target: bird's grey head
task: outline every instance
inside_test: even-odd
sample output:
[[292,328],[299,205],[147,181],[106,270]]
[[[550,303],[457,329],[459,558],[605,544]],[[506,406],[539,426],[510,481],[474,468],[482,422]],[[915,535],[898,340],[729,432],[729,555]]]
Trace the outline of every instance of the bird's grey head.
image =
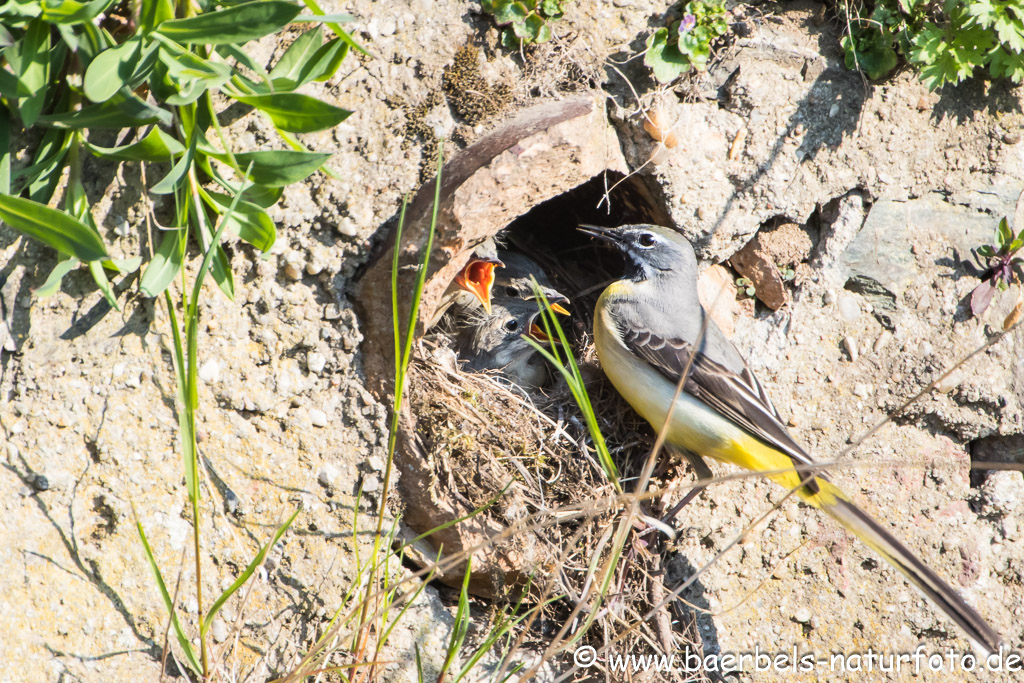
[[669,228],[646,224],[634,224],[613,228],[606,228],[594,226],[579,226],[580,230],[610,243],[620,250],[626,258],[627,268],[627,278],[637,281],[666,277],[680,277],[695,278],[697,270],[696,256],[690,242],[679,233]]

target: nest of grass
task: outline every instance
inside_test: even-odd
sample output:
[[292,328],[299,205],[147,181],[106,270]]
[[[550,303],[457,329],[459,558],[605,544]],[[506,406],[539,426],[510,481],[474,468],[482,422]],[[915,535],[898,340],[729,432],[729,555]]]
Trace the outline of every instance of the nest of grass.
[[[473,570],[486,570],[491,581],[476,594],[508,603],[517,602],[528,585],[530,606],[545,606],[535,615],[556,630],[566,623],[585,621],[593,603],[594,567],[603,565],[614,553],[612,537],[625,507],[599,464],[583,415],[564,380],[554,371],[555,379],[547,390],[524,389],[498,373],[461,371],[449,335],[436,332],[420,339],[410,371],[408,390],[409,406],[416,416],[415,441],[432,469],[433,496],[447,500],[460,516],[470,515],[478,528],[512,531],[474,553]],[[598,648],[616,637],[622,637],[621,652],[635,646],[645,651],[701,651],[694,613],[675,600],[652,619],[643,616],[670,593],[663,582],[670,550],[652,528],[633,530],[617,561],[615,579],[583,640]],[[573,296],[573,316],[566,330],[601,429],[625,485],[640,472],[653,444],[653,433],[611,386],[599,368],[591,337],[593,305],[601,289]],[[552,275],[564,291],[579,292],[570,273],[550,263]],[[691,480],[663,457],[659,474],[665,479]],[[451,585],[461,582],[462,574],[456,571],[445,578]],[[538,637],[537,630],[521,628],[521,638]],[[657,516],[658,501],[643,507]],[[549,641],[537,640],[542,649]]]

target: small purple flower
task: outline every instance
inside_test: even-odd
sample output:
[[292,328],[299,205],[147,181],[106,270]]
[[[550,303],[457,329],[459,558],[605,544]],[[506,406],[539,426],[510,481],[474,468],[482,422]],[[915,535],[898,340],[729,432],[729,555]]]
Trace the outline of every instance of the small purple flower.
[[685,14],[680,23],[679,32],[681,34],[686,34],[694,28],[696,24],[696,18],[691,14]]

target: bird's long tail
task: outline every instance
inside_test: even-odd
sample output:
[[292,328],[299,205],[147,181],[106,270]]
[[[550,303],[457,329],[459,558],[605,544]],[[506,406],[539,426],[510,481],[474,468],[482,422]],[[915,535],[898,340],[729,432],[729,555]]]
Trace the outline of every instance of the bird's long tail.
[[987,655],[998,650],[1001,639],[997,632],[954,590],[879,523],[847,499],[836,486],[818,477],[820,492],[808,497],[808,502],[814,504],[846,528],[898,570],[932,602],[963,629],[975,645]]

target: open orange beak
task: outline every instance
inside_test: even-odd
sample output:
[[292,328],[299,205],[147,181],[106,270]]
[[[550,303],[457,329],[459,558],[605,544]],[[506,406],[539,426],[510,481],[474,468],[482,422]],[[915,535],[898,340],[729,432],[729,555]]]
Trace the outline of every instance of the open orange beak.
[[457,284],[477,297],[488,315],[491,313],[491,292],[494,281],[494,271],[497,266],[503,265],[500,261],[494,260],[473,258],[455,278]]
[[539,325],[534,322],[529,325],[529,336],[535,340],[542,343],[546,343],[550,341],[550,338]]
[[567,316],[571,315],[569,311],[558,303],[550,303],[550,309],[555,312],[559,314]]

